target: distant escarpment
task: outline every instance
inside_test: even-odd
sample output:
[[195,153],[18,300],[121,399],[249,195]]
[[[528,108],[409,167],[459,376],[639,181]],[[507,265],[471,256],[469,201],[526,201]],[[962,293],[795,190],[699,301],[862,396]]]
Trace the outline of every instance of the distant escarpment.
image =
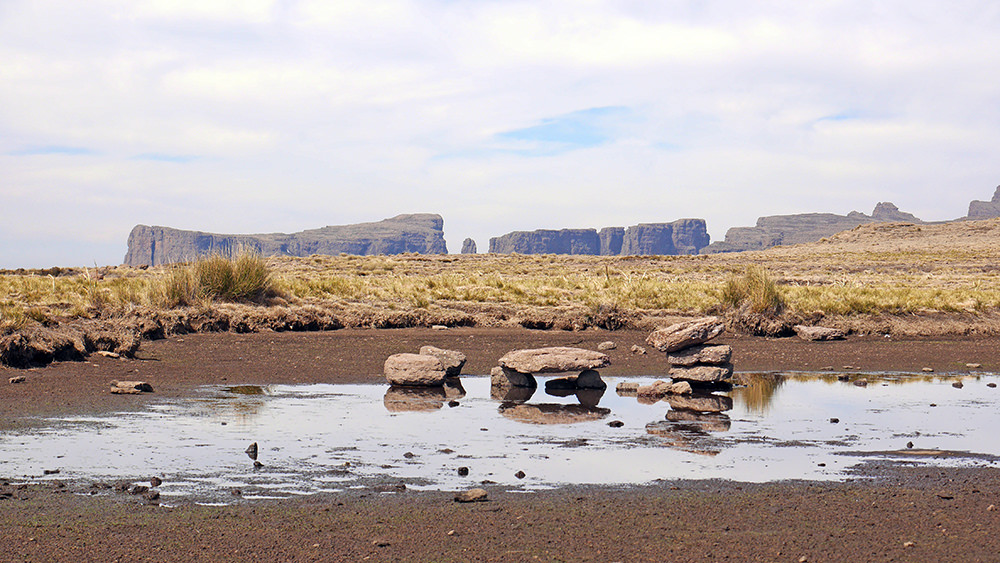
[[728,230],[723,241],[713,243],[702,250],[703,254],[757,250],[761,250],[776,246],[814,242],[842,231],[849,230],[863,224],[889,222],[923,223],[923,221],[911,214],[900,211],[893,203],[881,202],[876,205],[871,216],[856,211],[843,215],[827,213],[810,213],[759,217],[754,227],[733,227]]
[[975,200],[970,202],[968,214],[965,219],[972,220],[976,220],[1000,217],[1000,186],[998,186],[990,202]]
[[497,237],[491,238],[489,252],[494,253],[602,255],[669,255],[696,254],[710,242],[704,219],[681,219],[670,223],[640,224],[626,228],[620,227],[609,227],[601,229],[579,229],[516,231]]
[[124,264],[129,266],[158,265],[190,260],[211,253],[229,254],[238,251],[254,252],[266,256],[274,255],[307,256],[314,254],[338,255],[342,253],[358,255],[384,255],[411,252],[426,254],[447,254],[443,231],[443,218],[435,214],[411,214],[398,216],[378,222],[326,227],[289,234],[280,233],[237,235],[188,231],[156,226],[136,225],[130,234]]

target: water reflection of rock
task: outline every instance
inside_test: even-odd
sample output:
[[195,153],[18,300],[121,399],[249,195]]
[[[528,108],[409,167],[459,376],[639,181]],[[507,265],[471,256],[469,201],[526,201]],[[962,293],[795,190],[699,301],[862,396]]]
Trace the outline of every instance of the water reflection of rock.
[[679,423],[667,420],[648,423],[645,428],[647,433],[664,439],[665,445],[671,448],[700,455],[715,456],[719,454],[723,447],[721,442],[708,434],[696,425]]
[[506,387],[491,386],[490,394],[492,399],[505,402],[518,403],[526,402],[531,399],[536,389],[535,387]]
[[731,420],[728,415],[721,413],[702,413],[693,411],[681,410],[672,410],[667,412],[666,417],[667,422],[682,423],[695,427],[706,432],[722,432],[729,431],[731,427]]
[[555,388],[551,389],[546,385],[546,394],[558,397],[566,397],[575,395],[580,404],[586,406],[596,407],[599,403],[604,394],[605,389],[563,389]]
[[733,399],[727,396],[711,394],[694,394],[690,395],[667,395],[664,400],[670,405],[672,409],[694,411],[702,413],[717,413],[733,409]]
[[506,402],[499,406],[498,410],[500,414],[506,418],[520,422],[532,424],[569,424],[599,420],[611,413],[610,409],[592,406],[580,405],[548,404],[529,404]]
[[441,409],[448,398],[444,387],[429,387],[391,386],[386,392],[384,398],[384,407],[390,412],[409,412],[432,411]]

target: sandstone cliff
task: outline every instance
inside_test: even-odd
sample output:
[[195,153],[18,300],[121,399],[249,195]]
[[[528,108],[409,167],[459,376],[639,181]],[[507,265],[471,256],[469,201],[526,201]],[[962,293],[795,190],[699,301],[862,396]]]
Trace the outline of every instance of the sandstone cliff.
[[642,224],[626,228],[620,227],[607,227],[598,232],[594,229],[579,229],[516,231],[490,239],[490,253],[611,255],[663,255],[694,254],[710,243],[704,219],[682,219],[671,223]]
[[280,233],[241,235],[219,234],[180,230],[166,227],[137,225],[130,234],[124,263],[130,266],[157,265],[190,260],[202,255],[214,253],[229,254],[235,251],[245,250],[266,255],[306,256],[314,254],[336,255],[342,253],[359,255],[392,254],[411,252],[428,254],[447,253],[443,232],[443,218],[435,214],[413,214],[398,216],[378,222],[326,227],[289,234]]
[[968,214],[965,219],[974,220],[1000,217],[1000,186],[998,186],[990,202],[975,200],[970,202]]
[[851,229],[863,224],[883,222],[897,222],[920,223],[924,222],[911,214],[902,212],[890,202],[881,202],[876,205],[871,216],[855,211],[845,215],[826,213],[813,213],[759,217],[754,227],[733,227],[727,231],[724,241],[713,243],[701,251],[705,254],[754,250],[761,250],[775,246],[814,242],[839,232]]

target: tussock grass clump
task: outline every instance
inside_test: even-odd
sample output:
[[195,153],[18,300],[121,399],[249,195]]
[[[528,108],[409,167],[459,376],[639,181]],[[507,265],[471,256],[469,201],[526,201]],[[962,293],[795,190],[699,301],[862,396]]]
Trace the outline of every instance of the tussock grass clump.
[[740,309],[745,306],[753,313],[764,315],[779,315],[785,310],[785,302],[776,284],[770,276],[765,268],[757,265],[747,266],[742,276],[730,276],[724,285],[722,291],[721,299],[724,305],[732,309]]
[[243,302],[261,302],[278,294],[270,269],[264,259],[258,255],[250,254],[242,254],[232,258],[216,255],[208,256],[190,264],[172,267],[165,274],[149,291],[152,295],[151,300],[164,307],[171,308],[193,305],[208,301]]

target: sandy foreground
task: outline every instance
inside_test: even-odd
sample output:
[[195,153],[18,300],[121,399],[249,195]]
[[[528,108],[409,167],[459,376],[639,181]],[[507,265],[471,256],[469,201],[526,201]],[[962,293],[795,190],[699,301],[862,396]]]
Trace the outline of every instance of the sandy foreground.
[[[487,503],[454,503],[452,493],[403,491],[387,495],[374,490],[279,501],[245,501],[225,507],[146,505],[138,496],[109,493],[88,495],[90,483],[26,486],[0,478],[0,561],[797,561],[1000,561],[1000,471],[992,468],[950,470],[895,464],[866,466],[846,483],[785,482],[759,485],[716,481],[673,481],[628,488],[579,487],[525,494],[491,490]],[[485,375],[501,355],[514,348],[565,345],[593,348],[607,339],[617,343],[607,375],[664,375],[668,369],[660,353],[633,354],[632,345],[644,346],[645,332],[588,330],[581,332],[458,328],[448,329],[343,330],[318,333],[198,334],[143,343],[137,359],[123,360],[95,356],[86,362],[67,362],[32,370],[0,369],[0,432],[38,423],[34,416],[98,412],[140,407],[151,396],[117,396],[107,393],[112,379],[142,379],[154,385],[156,397],[187,397],[204,384],[360,383],[381,381],[382,361],[395,352],[415,352],[423,344],[461,350],[469,357],[464,373]],[[864,371],[965,372],[967,363],[979,363],[985,371],[1000,372],[1000,339],[968,337],[903,340],[874,336],[827,343],[731,336],[719,340],[733,346],[737,371],[810,371],[851,366]],[[13,376],[25,376],[24,383],[7,384]]]

